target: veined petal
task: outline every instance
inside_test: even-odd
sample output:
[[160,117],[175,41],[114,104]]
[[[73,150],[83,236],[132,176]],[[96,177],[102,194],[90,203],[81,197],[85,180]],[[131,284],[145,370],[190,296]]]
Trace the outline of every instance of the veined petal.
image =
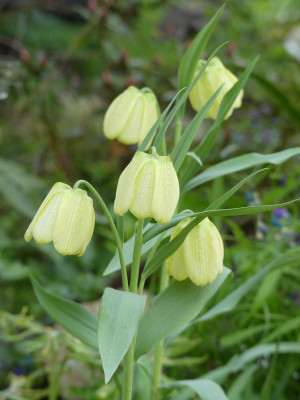
[[153,218],[159,223],[163,224],[168,222],[173,216],[178,203],[179,195],[179,184],[177,175],[172,163],[169,157],[160,157],[159,161],[156,162],[155,185],[154,192],[151,209]]
[[116,196],[114,204],[114,211],[116,215],[121,215],[125,214],[128,210],[132,201],[133,194],[134,190],[134,183],[137,175],[144,164],[148,159],[147,155],[141,152],[137,152],[132,160],[120,175],[117,187]]
[[[188,278],[188,274],[185,265],[185,255],[184,257],[185,249],[185,241],[166,261],[166,271],[168,275],[173,276],[176,280],[180,281],[184,280]],[[179,233],[190,221],[190,219],[184,220],[178,224],[175,228],[173,228],[170,240],[173,240]]]
[[206,218],[190,232],[184,242],[187,250],[185,253],[185,263],[188,274],[192,282],[199,286],[203,286],[211,282],[222,272],[223,264],[223,242],[221,249],[219,238],[215,236],[217,228],[210,222],[208,218]]
[[87,247],[90,242],[91,239],[94,231],[95,221],[95,213],[93,205],[93,201],[89,196],[88,198],[89,202],[88,203],[90,204],[87,204],[86,217],[86,222],[89,226],[90,224],[90,230],[86,237],[86,239],[80,250],[78,254],[78,256],[82,256],[84,254]]
[[[155,95],[152,93],[145,93],[143,97],[145,106],[144,107],[143,117],[142,122],[141,128],[139,132],[138,139],[138,144],[141,144],[147,134],[159,117],[157,106],[157,101]],[[149,143],[148,147],[150,147],[151,143]]]
[[126,144],[134,144],[138,142],[139,135],[142,126],[142,122],[145,106],[143,97],[140,93],[135,99],[133,107],[131,107],[127,120],[124,126],[120,132],[117,137],[120,142]]
[[105,136],[110,139],[115,139],[122,131],[134,106],[135,102],[137,96],[139,96],[139,92],[137,88],[131,86],[128,88],[118,96],[114,100],[109,107],[105,115],[104,119],[104,123],[103,127]]
[[57,218],[59,210],[64,194],[70,192],[62,190],[56,193],[51,197],[45,205],[43,209],[35,220],[35,222],[33,226],[32,235],[35,240],[37,244],[45,244],[50,243],[53,239],[53,231]]
[[60,182],[56,182],[53,186],[44,200],[40,206],[33,219],[25,233],[24,237],[27,242],[31,240],[33,233],[33,231],[34,227],[42,212],[44,212],[45,208],[52,196],[53,196],[57,193],[64,190],[71,190],[71,187],[68,185]]
[[144,163],[144,164],[137,174],[134,182],[132,200],[129,209],[134,216],[139,219],[150,217],[152,217],[151,207],[152,205],[152,199],[154,194],[155,178],[155,170],[156,166],[154,160],[150,160]]
[[83,255],[83,249],[87,244],[87,238],[90,238],[91,230],[91,223],[94,221],[89,217],[92,204],[91,200],[85,191],[80,189],[76,189],[64,193],[59,210],[56,223],[53,232],[53,243],[56,250],[63,255]]

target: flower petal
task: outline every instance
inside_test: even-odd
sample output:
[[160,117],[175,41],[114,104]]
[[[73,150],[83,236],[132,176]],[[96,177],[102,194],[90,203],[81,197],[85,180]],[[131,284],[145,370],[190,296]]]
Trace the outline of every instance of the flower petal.
[[93,229],[93,220],[91,217],[91,212],[92,202],[84,190],[76,189],[64,193],[59,210],[53,233],[53,243],[56,250],[63,255],[82,255],[87,245],[87,239],[90,239],[91,235],[91,229]]
[[160,157],[159,161],[156,162],[156,175],[154,192],[151,209],[153,218],[159,223],[163,224],[168,222],[173,216],[178,203],[179,195],[179,184],[177,175],[172,163],[169,157]]
[[134,189],[134,182],[140,170],[144,164],[148,159],[147,155],[141,152],[137,152],[130,163],[128,165],[123,171],[120,176],[118,182],[115,200],[114,205],[114,210],[115,214],[121,216],[128,211],[132,200]]
[[[44,200],[35,215],[33,219],[25,233],[24,237],[27,242],[29,242],[33,236],[33,232],[35,225],[40,217],[42,213],[44,213],[50,199],[57,193],[61,191],[67,190],[71,190],[71,187],[68,185],[60,182],[56,182],[53,186]],[[43,243],[47,243],[52,240],[51,238],[49,241]],[[46,238],[44,235],[44,240],[46,240]]]

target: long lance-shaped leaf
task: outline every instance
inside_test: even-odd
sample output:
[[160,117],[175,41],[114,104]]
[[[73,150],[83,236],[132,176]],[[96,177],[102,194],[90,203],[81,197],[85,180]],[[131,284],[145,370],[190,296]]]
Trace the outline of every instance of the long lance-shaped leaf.
[[[210,210],[216,210],[220,208],[226,201],[236,193],[239,189],[250,181],[257,175],[268,170],[267,168],[256,171],[245,178],[212,203],[205,211]],[[145,234],[144,239],[144,243],[162,233],[165,229],[169,229],[173,227],[179,223],[183,219],[190,216],[192,216],[195,214],[191,211],[186,211],[185,213],[181,213],[172,218],[170,222],[164,225],[157,224],[151,227]]]
[[233,158],[222,162],[215,165],[206,169],[206,170],[189,181],[185,187],[185,191],[190,190],[202,184],[217,178],[223,176],[250,168],[256,166],[269,163],[270,164],[277,165],[282,163],[292,157],[300,154],[300,146],[295,148],[289,149],[274,153],[269,154],[251,153]]
[[80,304],[74,302],[59,296],[55,295],[44,289],[34,277],[30,274],[29,274],[37,298],[42,307],[46,310],[51,317],[67,331],[84,343],[96,348],[98,347],[97,340],[97,317],[92,313]]
[[[250,75],[258,60],[257,56],[249,65],[241,75],[239,79],[231,89],[227,92],[222,101],[218,113],[217,118],[209,129],[200,143],[196,148],[194,152],[200,159],[203,163],[213,146],[220,126],[228,112],[229,111],[238,95],[245,85]],[[194,160],[191,160],[186,169],[181,179],[181,185],[184,186],[188,181],[195,173],[197,171],[198,165]]]
[[222,273],[211,283],[201,287],[197,286],[188,279],[181,282],[175,281],[161,293],[154,298],[151,302],[148,310],[141,319],[139,323],[137,334],[135,350],[135,357],[137,358],[144,354],[148,353],[153,347],[163,339],[175,332],[182,326],[189,322],[198,315],[205,305],[217,291],[231,272],[228,268],[224,267]]
[[168,344],[175,338],[191,326],[195,324],[215,318],[220,315],[227,313],[233,310],[248,293],[252,289],[258,284],[259,284],[269,271],[282,267],[286,266],[290,266],[299,263],[300,253],[300,249],[298,248],[288,250],[261,269],[254,275],[248,279],[236,289],[227,296],[204,314],[185,325],[168,339]]
[[178,91],[169,104],[160,116],[159,118],[154,124],[151,128],[142,142],[138,148],[137,151],[145,151],[153,136],[156,131],[162,122],[169,111],[171,107],[175,101],[182,91],[184,91],[184,87],[182,89]]
[[184,380],[172,382],[161,386],[161,388],[169,388],[188,387],[194,392],[198,394],[201,400],[229,400],[220,385],[211,380],[199,378],[199,379]]
[[[162,229],[164,230],[168,225],[169,229],[169,232],[166,232],[166,238],[171,234],[171,228],[179,223],[182,219],[191,215],[192,211],[188,210],[184,210],[179,214],[172,218],[172,219],[168,224],[164,225],[157,224],[153,225],[152,224],[144,228],[144,243],[142,247],[141,254],[144,255],[152,248],[156,240],[156,237]],[[253,173],[244,179],[228,191],[209,206],[207,210],[213,209],[215,210],[219,208],[244,185],[248,182],[253,180],[251,179],[258,174],[267,171],[267,168],[260,170]],[[134,241],[134,236],[125,243],[123,249],[125,262],[126,266],[131,264],[133,255]],[[103,274],[105,276],[120,270],[120,264],[119,259],[117,251],[114,256],[106,268]]]
[[161,147],[163,140],[165,134],[169,126],[174,118],[181,108],[188,97],[191,91],[207,67],[211,60],[223,46],[229,42],[225,42],[216,49],[205,63],[193,81],[179,98],[174,107],[162,125],[162,126],[157,134],[153,145],[158,149]]
[[[300,199],[296,199],[289,202],[271,205],[266,205],[245,207],[229,209],[213,210],[207,210],[200,212],[190,214],[189,217],[195,217],[175,238],[168,243],[159,248],[156,254],[152,258],[144,270],[142,274],[142,278],[145,279],[148,277],[160,267],[160,265],[178,249],[184,241],[189,232],[206,217],[213,216],[232,216],[251,215],[268,211],[274,210],[275,208],[279,208],[288,206],[292,204]],[[186,218],[185,215],[182,219]]]
[[183,133],[180,139],[174,148],[172,152],[170,157],[173,162],[175,170],[178,172],[186,155],[189,150],[192,143],[207,113],[214,102],[216,98],[220,92],[223,86],[223,83],[199,111],[187,127]]
[[197,63],[202,54],[205,47],[222,13],[225,6],[223,5],[216,13],[207,24],[201,30],[196,36],[182,58],[179,66],[178,73],[178,84],[180,88],[187,86],[191,83],[193,75],[197,65]]

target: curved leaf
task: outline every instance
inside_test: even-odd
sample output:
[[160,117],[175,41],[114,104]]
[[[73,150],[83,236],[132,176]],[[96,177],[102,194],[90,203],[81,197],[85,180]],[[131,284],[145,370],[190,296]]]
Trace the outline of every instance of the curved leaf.
[[97,317],[92,313],[80,304],[74,302],[51,293],[44,289],[34,277],[30,274],[29,274],[37,298],[42,307],[44,308],[53,319],[72,335],[80,340],[84,343],[93,347],[98,348],[97,339]]

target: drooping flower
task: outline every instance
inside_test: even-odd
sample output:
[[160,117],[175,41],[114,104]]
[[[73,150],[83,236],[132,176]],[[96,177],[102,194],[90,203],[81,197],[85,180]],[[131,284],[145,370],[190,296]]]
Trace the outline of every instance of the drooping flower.
[[158,222],[162,224],[168,222],[172,217],[175,211],[179,197],[179,184],[177,175],[172,162],[168,156],[160,156],[155,153],[149,154],[142,152],[137,152],[130,163],[121,174],[118,183],[114,205],[114,210],[117,215],[123,215],[129,210],[137,219],[148,218],[153,218]]
[[105,136],[109,139],[116,139],[120,142],[127,145],[134,144],[141,144],[150,129],[159,117],[159,109],[157,100],[155,95],[150,89],[146,88],[140,90],[134,86],[130,86],[123,92],[112,102],[107,111],[104,118],[104,125],[103,127]]
[[[183,243],[166,261],[166,268],[168,275],[173,276],[176,280],[181,281],[189,278],[196,286],[203,286],[214,281],[217,276],[222,273],[223,267],[224,249],[222,239],[218,230],[214,224],[207,218],[206,218],[190,231]],[[171,236],[171,240],[175,238],[192,220],[192,218],[187,218],[178,224],[173,230]]]
[[[189,97],[190,102],[195,111],[199,111],[220,86],[225,83],[213,104],[210,108],[206,116],[208,118],[216,119],[220,105],[225,95],[239,79],[225,67],[219,58],[214,57],[210,62],[205,70],[196,83],[194,87],[191,91]],[[228,113],[224,119],[228,119],[232,114],[235,109],[241,107],[243,95],[243,91],[241,90]],[[204,60],[199,60],[194,74],[194,78],[196,77],[205,62]]]
[[93,233],[95,222],[95,214],[93,206],[93,201],[87,194],[87,192],[79,188],[73,189],[68,185],[59,182],[54,185],[39,208],[27,230],[24,237],[28,243],[33,237],[38,244],[45,244],[53,242],[55,248],[61,255],[75,255],[82,256],[84,253],[91,239]]

